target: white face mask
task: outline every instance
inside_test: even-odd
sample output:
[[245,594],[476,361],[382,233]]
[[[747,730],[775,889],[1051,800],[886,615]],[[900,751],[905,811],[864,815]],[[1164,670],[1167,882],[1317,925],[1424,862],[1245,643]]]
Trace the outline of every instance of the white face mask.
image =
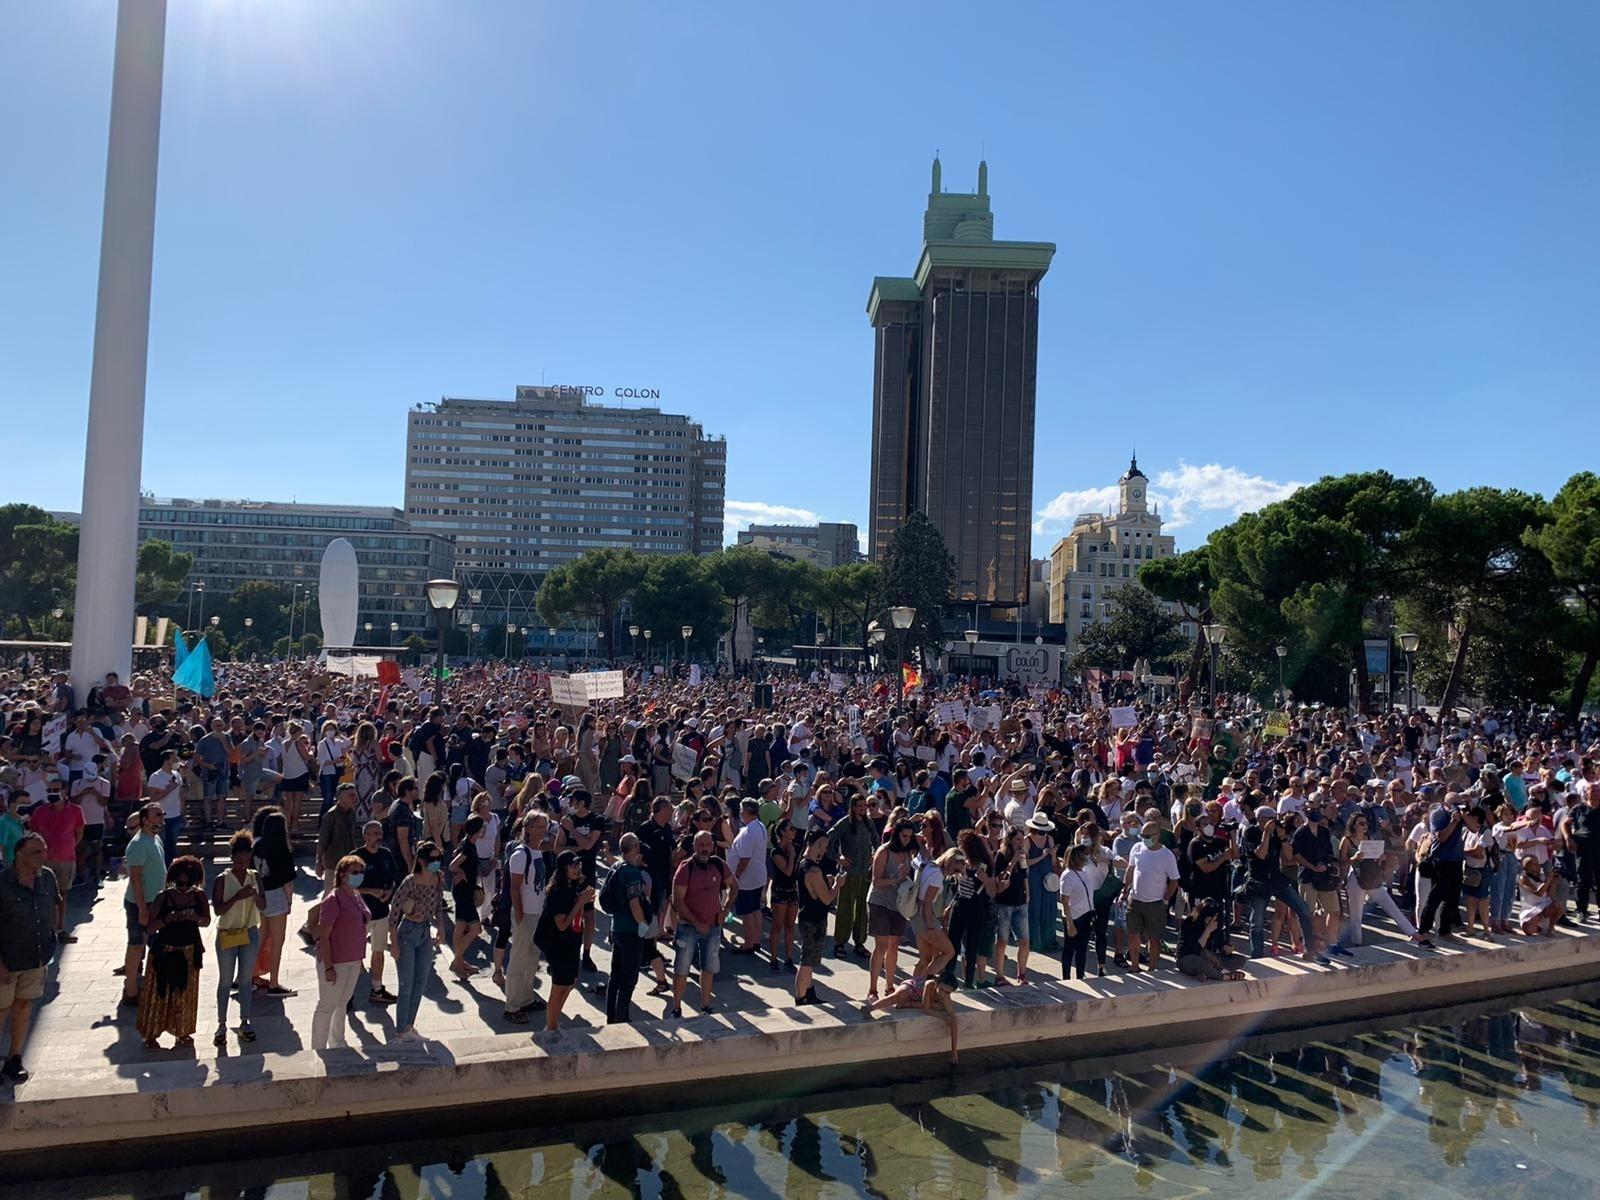
[[1207,823],[1201,826],[1201,831],[1204,836],[1209,837],[1213,836],[1215,832],[1215,825]]

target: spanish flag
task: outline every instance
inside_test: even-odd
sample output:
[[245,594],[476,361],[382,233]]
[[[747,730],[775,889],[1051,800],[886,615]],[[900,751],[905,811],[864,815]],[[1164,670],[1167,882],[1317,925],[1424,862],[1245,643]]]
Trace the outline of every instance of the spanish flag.
[[902,694],[904,695],[921,688],[922,684],[922,677],[919,669],[907,664],[902,666]]

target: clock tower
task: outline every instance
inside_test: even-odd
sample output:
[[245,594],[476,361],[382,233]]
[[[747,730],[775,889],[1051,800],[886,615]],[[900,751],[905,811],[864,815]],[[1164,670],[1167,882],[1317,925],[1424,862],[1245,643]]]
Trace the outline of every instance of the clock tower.
[[1120,512],[1124,514],[1142,514],[1148,511],[1147,503],[1147,478],[1139,468],[1135,454],[1130,462],[1130,466],[1119,482],[1120,490]]

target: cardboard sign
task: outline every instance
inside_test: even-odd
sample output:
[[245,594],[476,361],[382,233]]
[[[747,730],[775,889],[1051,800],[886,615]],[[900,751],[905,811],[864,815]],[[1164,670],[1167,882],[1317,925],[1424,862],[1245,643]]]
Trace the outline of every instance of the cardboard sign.
[[1286,737],[1290,730],[1290,720],[1287,713],[1280,711],[1276,711],[1268,714],[1265,725],[1265,734],[1270,737]]
[[554,703],[566,707],[586,707],[588,702],[587,688],[580,677],[553,674],[550,679],[551,698]]
[[967,710],[965,704],[958,702],[942,702],[936,706],[935,715],[937,722],[942,725],[958,724],[967,722]]
[[1385,856],[1386,844],[1381,838],[1373,840],[1363,840],[1359,846],[1358,856],[1362,859],[1379,859]]
[[981,731],[997,727],[1001,718],[1001,708],[998,704],[988,706],[975,706],[970,711],[968,724],[975,731]]
[[1132,728],[1139,724],[1136,709],[1131,706],[1117,706],[1109,709],[1110,724],[1112,728]]
[[829,689],[835,693],[843,691],[846,685],[846,678],[842,673],[832,672],[829,675]]
[[671,767],[671,773],[674,778],[681,780],[688,780],[695,776],[697,764],[697,755],[695,749],[691,746],[680,742],[674,744],[673,749]]

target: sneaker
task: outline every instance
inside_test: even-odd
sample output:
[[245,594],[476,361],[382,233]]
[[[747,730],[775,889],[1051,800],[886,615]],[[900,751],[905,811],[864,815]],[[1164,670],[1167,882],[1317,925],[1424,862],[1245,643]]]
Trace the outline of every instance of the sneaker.
[[4,1064],[0,1068],[0,1073],[15,1083],[25,1082],[31,1075],[25,1068],[19,1055],[13,1054],[4,1060]]
[[284,998],[296,996],[297,992],[293,989],[288,988],[281,985],[272,985],[265,988],[265,995],[274,998]]
[[369,992],[368,1001],[371,1004],[387,1004],[396,1002],[397,998],[390,995],[381,988],[373,989]]
[[226,1046],[227,1042],[227,1030],[223,1027],[219,1027],[214,1036],[213,1041],[213,1045],[220,1048]]
[[249,1021],[245,1021],[239,1027],[238,1032],[241,1039],[246,1042],[252,1042],[256,1040],[256,1033]]

